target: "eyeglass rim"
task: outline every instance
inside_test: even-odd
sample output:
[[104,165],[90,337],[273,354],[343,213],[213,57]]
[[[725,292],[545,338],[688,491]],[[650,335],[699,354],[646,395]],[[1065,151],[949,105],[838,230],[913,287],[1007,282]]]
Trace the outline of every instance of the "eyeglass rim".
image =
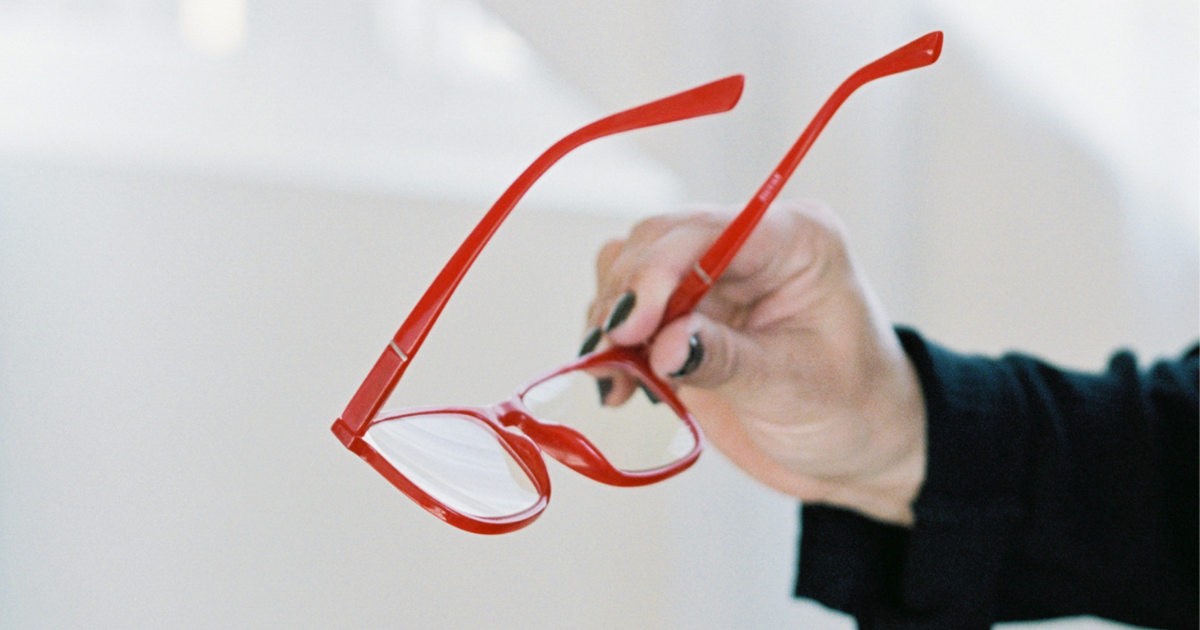
[[[533,426],[518,427],[528,435],[549,426],[562,426],[539,418],[524,404],[524,396],[537,385],[567,373],[608,365],[615,365],[632,372],[665,404],[669,407],[685,426],[693,440],[692,448],[683,456],[659,467],[639,470],[624,470],[613,464],[595,444],[579,431],[564,426],[565,431],[575,435],[582,445],[564,450],[571,455],[591,451],[595,456],[586,461],[580,461],[567,455],[560,456],[553,452],[553,440],[545,434],[531,435],[542,453],[546,453],[564,465],[596,481],[617,487],[635,487],[659,482],[679,474],[694,464],[704,449],[704,438],[695,419],[671,387],[654,374],[649,368],[643,348],[615,347],[585,356],[528,381],[519,388],[509,402],[533,422]],[[546,449],[549,442],[552,450]]]
[[[646,366],[644,356],[631,348],[616,347],[584,357],[528,381],[507,401],[488,407],[462,406],[427,406],[381,411],[366,424],[366,431],[378,424],[415,416],[454,415],[473,421],[490,432],[522,468],[538,495],[537,501],[527,509],[510,515],[490,517],[469,514],[456,509],[431,495],[401,472],[381,453],[362,437],[343,433],[339,435],[349,448],[410,499],[441,520],[466,531],[479,534],[503,534],[525,527],[538,518],[550,502],[551,482],[543,455],[548,454],[564,465],[596,481],[619,487],[635,487],[659,482],[679,474],[694,465],[703,449],[703,437],[694,419],[672,389],[655,376]],[[693,439],[693,446],[687,454],[660,467],[634,471],[623,470],[612,464],[598,447],[579,431],[538,418],[524,403],[524,395],[538,385],[565,373],[614,364],[634,372],[680,419]],[[508,425],[503,414],[516,414]],[[559,452],[570,453],[571,457],[559,456]]]
[[537,494],[538,498],[529,508],[513,514],[495,517],[474,515],[459,511],[434,497],[398,470],[388,459],[361,436],[348,435],[343,431],[338,436],[346,446],[410,499],[439,519],[460,529],[479,534],[503,534],[525,527],[538,518],[548,505],[551,492],[551,483],[548,470],[539,448],[529,437],[506,429],[483,408],[459,406],[455,407],[423,407],[381,412],[366,425],[367,429],[379,423],[420,415],[457,415],[473,421],[490,431],[507,452],[522,468]]
[[[490,406],[425,406],[382,411],[367,423],[367,430],[379,423],[417,416],[450,415],[468,417],[493,433],[530,476],[536,488],[544,488],[548,500],[550,484],[544,458],[547,454],[569,468],[595,481],[618,487],[635,487],[659,482],[679,474],[693,465],[703,451],[704,438],[694,418],[673,390],[648,368],[643,354],[634,348],[616,347],[583,357],[527,381],[506,401]],[[580,431],[538,417],[524,402],[524,397],[535,387],[561,375],[614,364],[635,374],[679,419],[692,439],[692,446],[687,453],[662,466],[638,470],[625,470],[612,463],[600,448]],[[396,486],[433,514],[450,513],[459,519],[498,522],[495,518],[480,517],[460,512],[422,490],[397,469],[376,449],[360,437],[345,435],[353,452],[370,451],[380,458],[372,467],[387,467],[389,481],[394,476],[404,481]]]

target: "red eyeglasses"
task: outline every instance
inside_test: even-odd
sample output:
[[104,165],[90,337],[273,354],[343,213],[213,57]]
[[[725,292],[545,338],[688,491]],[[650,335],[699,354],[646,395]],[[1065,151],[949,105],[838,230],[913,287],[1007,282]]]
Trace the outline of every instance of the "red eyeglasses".
[[[392,339],[332,429],[340,441],[413,500],[445,522],[474,533],[499,534],[522,528],[538,517],[549,502],[550,481],[542,453],[595,480],[617,486],[636,486],[658,482],[681,472],[697,461],[703,440],[695,422],[670,386],[649,369],[645,347],[616,347],[584,357],[528,382],[509,400],[489,407],[433,407],[380,412],[463,276],[509,212],[540,176],[564,155],[587,142],[616,133],[727,111],[739,101],[744,81],[739,74],[604,118],[569,134],[536,159],[502,195],[451,258]],[[934,31],[860,69],[837,88],[761,188],[687,275],[669,300],[663,322],[667,323],[691,311],[726,268],[835,111],[855,89],[872,80],[934,63],[940,54],[943,34]],[[596,397],[596,373],[622,375],[643,385],[643,393],[618,406],[606,406]]]

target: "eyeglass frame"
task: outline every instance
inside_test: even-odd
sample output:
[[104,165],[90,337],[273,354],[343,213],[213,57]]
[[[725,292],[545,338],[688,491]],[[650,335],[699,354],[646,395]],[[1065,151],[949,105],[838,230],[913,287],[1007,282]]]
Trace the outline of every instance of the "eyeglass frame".
[[[543,452],[597,481],[619,486],[646,485],[674,476],[693,465],[702,450],[702,436],[696,423],[673,389],[649,369],[645,347],[613,347],[581,358],[524,384],[510,400],[488,407],[423,407],[380,416],[379,409],[390,395],[467,270],[504,219],[538,178],[567,153],[589,141],[622,132],[730,110],[740,98],[745,78],[735,75],[601,119],[568,135],[537,158],[502,195],[446,264],[389,344],[331,429],[341,442],[420,506],[447,523],[473,533],[498,534],[521,529],[537,518],[549,503],[550,483]],[[379,422],[435,413],[455,415],[470,419],[489,429],[526,474],[539,497],[529,508],[513,515],[490,517],[467,515],[439,501],[408,479],[362,438],[370,427]],[[666,466],[646,471],[617,470],[585,437],[570,428],[540,421],[524,405],[522,397],[535,385],[565,373],[616,364],[629,372],[678,415],[695,439],[690,453]],[[690,312],[720,277],[837,109],[859,87],[878,78],[930,65],[939,59],[944,33],[935,30],[858,69],[833,92],[762,186],[689,271],[668,300],[660,327]],[[518,427],[520,434],[505,428]]]

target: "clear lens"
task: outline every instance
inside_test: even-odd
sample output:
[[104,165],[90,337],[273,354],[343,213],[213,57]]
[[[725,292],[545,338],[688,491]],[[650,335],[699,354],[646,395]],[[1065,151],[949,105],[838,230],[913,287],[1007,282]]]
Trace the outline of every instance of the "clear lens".
[[503,517],[519,513],[537,504],[539,496],[527,474],[511,456],[492,431],[472,418],[454,414],[431,414],[397,418],[374,423],[363,438],[403,475],[428,494],[460,513],[478,517]]
[[541,382],[524,395],[523,401],[535,418],[572,427],[588,438],[613,465],[621,470],[634,471],[658,468],[682,459],[693,450],[696,441],[685,423],[666,403],[653,403],[640,387],[633,392],[633,396],[620,405],[602,406],[597,379],[586,372],[574,371]]

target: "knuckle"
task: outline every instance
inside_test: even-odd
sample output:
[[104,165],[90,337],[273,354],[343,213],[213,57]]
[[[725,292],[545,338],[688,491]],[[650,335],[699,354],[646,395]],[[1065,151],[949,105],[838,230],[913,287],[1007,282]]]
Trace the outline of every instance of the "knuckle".
[[729,222],[739,208],[714,204],[702,203],[694,203],[686,206],[681,213],[682,220],[702,223],[708,225],[718,224],[722,225]]
[[587,315],[587,322],[589,326],[600,326],[603,322],[603,320],[607,313],[607,303],[598,299],[591,302],[588,308]]
[[666,215],[657,215],[639,221],[632,229],[630,233],[630,241],[642,242],[655,240],[663,234],[670,230],[678,221],[678,217]]
[[621,239],[613,239],[606,242],[601,248],[597,256],[596,263],[597,278],[603,278],[612,267],[614,263],[619,257],[625,246],[625,241]]

